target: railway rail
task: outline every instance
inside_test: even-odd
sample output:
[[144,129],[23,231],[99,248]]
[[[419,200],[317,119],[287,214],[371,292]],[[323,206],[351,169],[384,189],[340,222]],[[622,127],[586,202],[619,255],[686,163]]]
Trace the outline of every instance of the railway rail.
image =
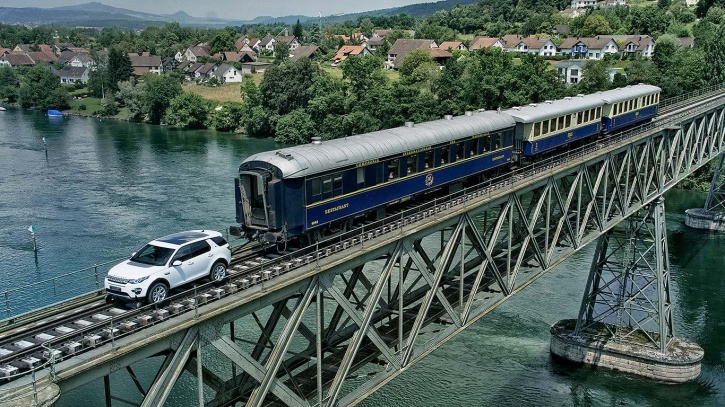
[[113,343],[118,339],[185,313],[198,312],[199,308],[258,284],[273,284],[274,278],[302,267],[322,261],[328,256],[347,250],[363,248],[367,241],[392,233],[473,200],[483,199],[493,192],[509,186],[515,181],[551,170],[570,160],[577,159],[605,148],[629,142],[651,130],[664,127],[691,113],[695,109],[721,104],[725,94],[721,88],[708,88],[671,103],[664,102],[659,117],[653,121],[515,170],[500,177],[493,178],[483,183],[411,208],[305,248],[281,255],[265,255],[257,248],[238,253],[233,260],[227,280],[222,284],[210,282],[171,296],[161,303],[130,309],[126,309],[104,302],[101,290],[68,300],[71,305],[54,314],[50,307],[24,315],[0,321],[0,384],[48,367],[53,376],[55,363],[93,348]]

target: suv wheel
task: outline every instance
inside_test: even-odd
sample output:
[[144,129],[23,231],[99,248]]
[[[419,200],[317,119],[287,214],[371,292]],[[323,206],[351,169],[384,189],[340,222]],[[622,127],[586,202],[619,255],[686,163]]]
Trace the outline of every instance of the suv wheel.
[[212,266],[210,272],[210,276],[211,280],[216,282],[220,281],[224,279],[226,275],[226,265],[221,261],[216,261]]
[[147,301],[152,304],[160,302],[164,300],[168,295],[168,287],[162,282],[156,282],[150,286],[147,296]]

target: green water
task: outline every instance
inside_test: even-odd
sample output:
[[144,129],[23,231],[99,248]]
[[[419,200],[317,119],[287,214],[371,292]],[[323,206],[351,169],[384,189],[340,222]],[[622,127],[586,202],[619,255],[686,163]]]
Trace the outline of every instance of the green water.
[[[274,148],[272,141],[216,132],[191,132],[162,127],[80,118],[51,122],[40,113],[11,110],[0,112],[0,291],[62,274],[90,264],[125,256],[153,237],[188,228],[221,229],[234,222],[232,179],[239,164],[250,154]],[[684,385],[665,385],[636,377],[583,367],[567,366],[551,360],[548,350],[548,327],[558,319],[575,317],[589,268],[593,247],[583,250],[391,382],[365,401],[362,406],[540,406],[594,406],[725,405],[725,242],[725,235],[691,230],[683,226],[685,208],[702,206],[704,194],[674,191],[666,195],[676,333],[697,342],[706,350],[702,375],[697,381]],[[65,394],[57,406],[105,406],[101,380]],[[167,405],[184,407],[196,405],[195,379],[185,373]],[[111,376],[114,395],[138,401],[133,384],[123,372]],[[54,297],[30,294],[13,309],[18,312],[52,302]],[[135,367],[145,387],[150,380],[157,361],[151,360]],[[36,261],[27,227],[35,224],[40,247]],[[75,289],[80,292],[93,288],[93,281],[79,281]],[[42,138],[46,138],[48,149],[47,161]]]

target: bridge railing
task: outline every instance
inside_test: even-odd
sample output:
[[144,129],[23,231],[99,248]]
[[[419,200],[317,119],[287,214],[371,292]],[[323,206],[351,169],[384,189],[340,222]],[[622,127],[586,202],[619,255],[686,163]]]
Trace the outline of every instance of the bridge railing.
[[673,107],[676,107],[692,99],[697,97],[715,92],[724,88],[725,84],[715,84],[683,94],[663,100],[659,104],[659,108],[660,112],[666,111]]

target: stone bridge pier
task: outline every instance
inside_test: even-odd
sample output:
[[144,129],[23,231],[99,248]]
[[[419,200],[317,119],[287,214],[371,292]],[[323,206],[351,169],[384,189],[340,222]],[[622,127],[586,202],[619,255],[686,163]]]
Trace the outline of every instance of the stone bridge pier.
[[568,360],[643,376],[662,381],[680,383],[693,380],[699,376],[704,353],[702,348],[693,342],[675,336],[670,291],[670,270],[665,222],[664,198],[660,197],[601,236],[598,240],[585,291],[577,318],[559,321],[551,327],[551,353]]

